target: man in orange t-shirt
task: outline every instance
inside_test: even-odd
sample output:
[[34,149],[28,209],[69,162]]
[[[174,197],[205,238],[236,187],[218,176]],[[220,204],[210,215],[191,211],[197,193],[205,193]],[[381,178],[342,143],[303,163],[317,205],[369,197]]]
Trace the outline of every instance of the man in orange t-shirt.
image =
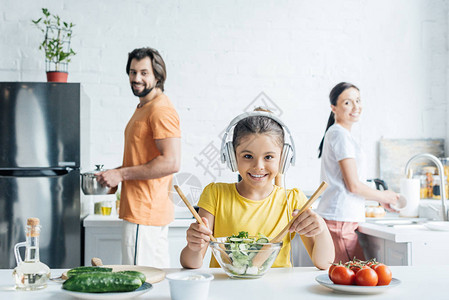
[[140,102],[125,129],[125,137],[123,161],[122,167],[98,173],[97,179],[100,183],[109,187],[115,187],[122,182],[119,217],[123,219],[122,242],[122,264],[141,265],[157,267],[169,267],[168,244],[168,224],[174,220],[174,208],[169,196],[173,174],[179,171],[181,149],[179,117],[173,105],[167,96],[163,93],[166,76],[165,63],[157,50],[150,48],[140,48],[129,53],[126,69],[134,95],[139,97]]

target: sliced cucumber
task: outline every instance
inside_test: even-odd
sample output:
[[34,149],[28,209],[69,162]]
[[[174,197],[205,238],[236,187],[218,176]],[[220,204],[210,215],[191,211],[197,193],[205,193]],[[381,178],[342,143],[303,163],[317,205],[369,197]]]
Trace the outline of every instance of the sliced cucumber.
[[256,243],[261,244],[269,243],[269,242],[268,238],[264,237],[260,237],[262,238],[257,239]]
[[239,249],[242,254],[247,255],[248,255],[248,248],[247,244],[239,244]]
[[242,242],[244,240],[241,238],[235,238],[233,237],[228,239],[230,240],[228,241],[236,243],[238,242]]

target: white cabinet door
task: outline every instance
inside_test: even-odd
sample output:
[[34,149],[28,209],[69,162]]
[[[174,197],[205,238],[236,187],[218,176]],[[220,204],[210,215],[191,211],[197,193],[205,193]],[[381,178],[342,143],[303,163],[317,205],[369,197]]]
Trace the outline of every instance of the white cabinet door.
[[313,267],[314,265],[299,235],[295,235],[295,236],[291,243],[292,249],[292,254],[291,252],[293,265],[295,267]]
[[[168,235],[169,242],[170,262],[170,268],[181,268],[180,259],[180,254],[183,248],[187,245],[186,236],[186,232],[189,227],[170,227]],[[211,256],[210,247],[207,251],[204,259],[202,268],[208,268],[210,262]]]
[[365,235],[366,234],[359,234],[359,240],[361,245],[364,250],[364,254],[366,259],[376,258],[376,260],[380,262],[384,262],[385,260],[385,240],[377,237]]
[[89,227],[85,228],[85,244],[84,265],[89,266],[91,265],[91,260],[93,257],[97,257],[101,259],[104,264],[121,264],[121,226],[119,227]]
[[412,265],[411,249],[410,251],[411,243],[396,243],[389,240],[385,240],[385,260],[381,262],[391,266],[408,266]]
[[398,243],[388,240],[381,238],[363,234],[359,234],[359,240],[364,250],[364,254],[366,259],[370,259],[375,258],[379,262],[381,262],[391,266],[405,266],[412,265],[410,243]]

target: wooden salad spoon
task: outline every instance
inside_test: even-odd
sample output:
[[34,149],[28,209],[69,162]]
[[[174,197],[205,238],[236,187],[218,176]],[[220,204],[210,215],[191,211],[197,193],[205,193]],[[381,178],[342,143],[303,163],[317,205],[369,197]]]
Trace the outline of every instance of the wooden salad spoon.
[[[274,237],[269,243],[277,243],[281,242],[291,226],[296,219],[305,211],[310,208],[315,201],[324,191],[328,185],[327,183],[323,181],[315,192],[303,206],[299,211],[297,215],[291,219],[289,223],[281,230],[279,234]],[[259,252],[255,255],[252,261],[253,266],[260,267],[273,252],[268,249],[272,246],[268,244],[263,246]]]
[[[200,224],[208,228],[196,211],[187,199],[182,191],[177,184],[173,186],[187,207],[193,215],[198,222]],[[223,244],[219,244],[219,246],[218,250],[220,251],[222,260],[227,264],[232,264],[232,262],[230,258],[226,252],[223,250],[224,246]],[[212,242],[217,242],[217,240],[211,233],[209,236]]]

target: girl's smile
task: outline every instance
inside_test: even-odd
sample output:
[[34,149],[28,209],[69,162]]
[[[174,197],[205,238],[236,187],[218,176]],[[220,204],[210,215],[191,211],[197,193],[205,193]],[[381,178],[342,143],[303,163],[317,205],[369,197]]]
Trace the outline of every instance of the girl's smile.
[[239,174],[242,176],[242,181],[237,184],[237,188],[240,194],[245,197],[254,200],[261,200],[268,196],[273,191],[273,180],[278,173],[281,153],[282,149],[273,137],[267,134],[252,134],[242,138],[241,142],[236,149],[236,156]]

